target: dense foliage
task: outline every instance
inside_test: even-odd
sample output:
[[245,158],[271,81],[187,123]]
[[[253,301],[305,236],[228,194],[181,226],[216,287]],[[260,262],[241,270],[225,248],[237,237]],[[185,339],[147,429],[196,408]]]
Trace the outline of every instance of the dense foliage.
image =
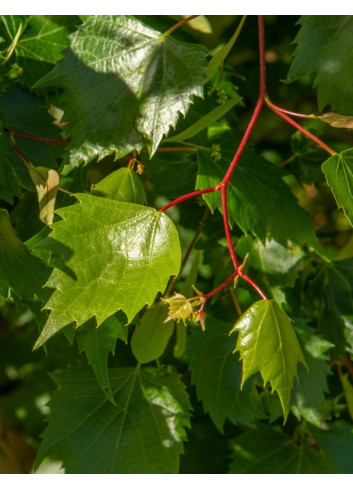
[[1,16],[0,22],[0,473],[58,472],[77,473],[352,473],[353,465],[353,153],[352,16],[255,17],[219,16],[144,16],[36,16]]

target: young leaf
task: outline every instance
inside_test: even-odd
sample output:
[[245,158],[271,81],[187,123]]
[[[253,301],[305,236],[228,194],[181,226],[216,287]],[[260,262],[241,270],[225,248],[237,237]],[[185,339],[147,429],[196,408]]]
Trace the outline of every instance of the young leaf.
[[185,115],[194,95],[202,97],[205,78],[207,52],[203,46],[181,43],[165,36],[133,18],[124,16],[91,16],[70,38],[70,48],[51,73],[44,77],[36,86],[59,86],[64,88],[63,107],[65,111],[65,119],[71,123],[69,127],[71,138],[69,149],[71,153],[70,161],[72,165],[90,162],[96,155],[99,159],[115,151],[117,157],[122,156],[135,149],[139,150],[147,143],[151,154],[155,152],[162,138],[177,121],[180,113]]
[[238,356],[233,354],[236,339],[228,334],[231,328],[229,324],[208,316],[206,329],[204,333],[198,328],[193,331],[188,347],[188,352],[190,356],[190,366],[192,382],[196,387],[198,397],[203,403],[205,411],[209,413],[217,428],[222,432],[224,423],[227,416],[232,422],[251,425],[256,417],[262,414],[261,402],[256,390],[256,384],[255,379],[250,379],[241,391],[241,363]]
[[110,353],[114,353],[117,340],[118,338],[127,343],[127,328],[124,322],[124,317],[122,313],[118,313],[105,320],[99,328],[93,319],[86,322],[77,332],[77,341],[80,352],[85,352],[88,361],[91,365],[94,371],[98,381],[103,391],[107,396],[110,401],[114,402],[108,371],[108,357]]
[[314,81],[314,85],[318,87],[318,101],[320,111],[329,103],[335,110],[345,115],[353,115],[353,89],[351,81],[353,76],[352,34],[353,16],[333,15],[328,16],[322,15],[309,15],[300,17],[301,28],[295,40],[297,46],[294,58],[288,74],[289,80],[295,80],[303,76],[311,76]]
[[126,167],[123,167],[111,173],[105,177],[96,184],[92,185],[91,194],[119,201],[135,203],[141,205],[146,203],[146,196],[144,188],[140,179],[134,170],[132,170]]
[[44,433],[43,440],[37,459],[37,465],[47,456],[62,461],[67,474],[94,473],[98,474],[111,473],[125,474],[148,473],[178,473],[179,457],[183,450],[182,443],[186,438],[185,427],[189,425],[189,401],[180,377],[176,374],[155,369],[140,368],[129,368],[113,369],[109,371],[115,406],[102,393],[90,368],[81,366],[71,368],[63,372],[51,375],[59,388],[54,395],[50,403],[51,409],[48,419],[49,424]]
[[58,173],[54,170],[43,167],[36,167],[32,165],[29,168],[30,175],[36,188],[40,212],[39,213],[40,220],[50,227],[52,225],[54,216],[56,196],[58,191],[60,178]]
[[348,149],[332,156],[323,163],[322,169],[326,177],[327,182],[331,189],[339,208],[342,208],[351,225],[353,226],[353,171],[352,167],[353,163],[353,149]]
[[39,259],[31,254],[27,247],[21,241],[16,234],[11,224],[7,210],[0,209],[0,291],[6,297],[6,289],[11,288],[16,295],[25,300],[47,300],[49,294],[48,290],[43,288],[43,284],[47,281],[51,270]]
[[47,283],[48,286],[56,289],[44,308],[52,310],[35,347],[43,345],[54,334],[73,321],[79,326],[94,316],[98,325],[120,309],[126,314],[129,323],[145,304],[152,304],[157,293],[164,290],[171,275],[178,275],[181,256],[178,234],[173,223],[166,215],[148,207],[106,199],[87,194],[77,194],[78,204],[61,209],[56,212],[63,220],[53,224],[52,238],[70,249],[73,253],[66,265],[71,271],[70,275],[56,267]]
[[167,309],[163,303],[158,302],[145,312],[142,316],[139,323],[135,329],[131,339],[131,350],[137,360],[141,363],[148,363],[159,358],[164,352],[174,330],[174,322],[165,322],[167,315]]
[[235,351],[239,351],[243,364],[242,386],[253,373],[260,372],[265,383],[270,382],[273,391],[277,391],[281,402],[285,420],[288,416],[290,399],[294,378],[298,377],[297,370],[299,361],[307,368],[307,365],[294,330],[288,317],[275,301],[261,300],[251,306],[236,323],[232,331],[238,331],[239,333]]

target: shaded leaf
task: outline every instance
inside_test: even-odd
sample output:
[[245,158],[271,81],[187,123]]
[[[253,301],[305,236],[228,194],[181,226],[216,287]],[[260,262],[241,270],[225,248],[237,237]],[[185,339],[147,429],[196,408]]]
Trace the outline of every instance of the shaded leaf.
[[96,184],[92,185],[91,194],[119,201],[128,202],[139,204],[146,204],[146,195],[141,181],[135,171],[125,167],[123,167],[111,173],[105,177]]
[[324,172],[327,182],[331,189],[339,208],[342,208],[351,225],[353,226],[353,149],[349,149],[334,155],[323,163],[322,170]]
[[243,362],[243,369],[242,384],[256,372],[260,372],[265,383],[270,382],[273,391],[277,391],[281,402],[285,420],[288,414],[290,398],[294,379],[298,377],[297,369],[299,361],[307,367],[306,362],[294,330],[288,317],[275,301],[261,300],[251,306],[236,323],[232,331],[239,331],[236,348]]
[[31,300],[46,300],[50,294],[48,289],[42,289],[49,276],[50,270],[46,264],[36,257],[32,255],[28,249],[17,236],[11,224],[7,211],[0,208],[0,290],[2,295],[6,297],[8,288],[12,289],[16,295],[23,299]]
[[159,358],[164,352],[171,336],[174,330],[174,322],[166,322],[167,310],[163,303],[159,302],[155,304],[143,314],[138,325],[137,325],[131,338],[131,350],[137,360],[141,363],[148,363]]
[[135,19],[127,16],[93,16],[87,18],[85,22],[70,38],[70,49],[65,51],[64,55],[52,72],[41,80],[36,86],[58,86],[64,88],[63,106],[71,137],[69,148],[71,152],[70,161],[72,165],[90,162],[95,156],[99,159],[114,151],[118,158],[135,149],[139,150],[147,144],[151,154],[155,152],[162,138],[177,121],[180,113],[185,115],[194,95],[201,97],[205,78],[207,52],[203,46],[181,43],[165,36]]
[[292,64],[288,74],[289,80],[295,80],[303,76],[312,76],[314,86],[318,87],[318,104],[321,111],[328,103],[337,111],[345,115],[351,115],[353,111],[353,89],[351,81],[353,76],[353,53],[352,49],[353,37],[353,16],[333,15],[309,15],[301,17],[299,21],[301,28],[295,40],[297,46]]
[[309,369],[306,371],[302,365],[298,365],[298,375],[299,381],[292,391],[291,402],[290,406],[292,411],[298,419],[303,418],[319,428],[324,429],[328,428],[325,422],[323,405],[325,400],[325,393],[329,391],[326,377],[330,374],[330,370],[327,364],[327,352],[333,345],[322,338],[316,333],[314,329],[298,321],[295,323],[297,332],[303,346],[303,353]]
[[230,468],[230,473],[265,474],[316,474],[351,473],[353,454],[353,436],[351,428],[347,425],[337,423],[332,425],[327,433],[312,428],[300,435],[300,431],[292,436],[283,433],[278,427],[271,427],[263,425],[259,425],[256,430],[248,430],[242,435],[235,439],[233,443],[234,458]]
[[353,387],[350,381],[349,382],[348,374],[343,374],[345,375],[340,375],[340,378],[342,385],[346,401],[349,414],[352,420],[353,420]]
[[185,130],[180,133],[173,136],[167,139],[166,142],[182,141],[190,139],[196,135],[200,132],[209,127],[212,123],[216,121],[222,117],[237,104],[239,104],[242,100],[240,96],[238,96],[223,103],[204,116]]
[[20,188],[18,179],[9,159],[10,148],[8,143],[8,139],[2,132],[0,135],[0,200],[3,200],[13,205],[14,197],[20,196]]
[[48,321],[34,347],[39,347],[64,326],[74,322],[79,326],[94,316],[98,325],[120,309],[125,313],[129,323],[146,304],[152,304],[158,292],[164,290],[171,275],[177,275],[179,271],[181,256],[178,234],[173,223],[166,215],[151,208],[129,203],[110,200],[87,194],[77,194],[78,204],[61,209],[56,212],[63,220],[53,224],[53,232],[50,237],[72,250],[73,254],[66,265],[71,271],[70,275],[56,267],[47,283],[48,286],[56,289],[44,308],[51,310]]
[[125,324],[124,315],[118,313],[107,319],[98,327],[93,319],[86,322],[77,332],[77,341],[80,352],[85,352],[88,362],[92,367],[99,383],[103,391],[112,402],[114,402],[113,395],[111,388],[108,371],[108,357],[110,353],[114,353],[117,340],[119,339],[127,343],[127,328]]
[[223,426],[227,417],[234,423],[239,423],[247,425],[251,425],[255,419],[263,414],[260,399],[257,393],[255,379],[250,379],[241,391],[241,363],[238,354],[234,354],[235,340],[234,336],[229,336],[231,326],[227,323],[208,316],[206,329],[204,333],[199,329],[194,330],[189,342],[190,366],[192,382],[196,387],[198,397],[203,403],[205,411],[209,413],[213,421],[219,430],[223,432]]
[[15,45],[16,59],[17,63],[23,70],[21,75],[21,79],[25,84],[29,88],[40,78],[53,68],[56,62],[62,57],[61,53],[68,45],[67,36],[80,21],[77,16],[43,15],[33,15],[29,16],[21,15],[5,15],[0,17],[2,22],[1,30],[11,42],[14,40],[19,30],[21,35]]
[[[290,190],[282,179],[283,175],[280,169],[263,159],[250,149],[245,149],[228,185],[228,212],[230,224],[236,223],[246,235],[250,231],[263,242],[268,237],[285,246],[289,243],[299,245],[308,244],[320,250],[320,244],[315,235],[315,228],[308,214],[299,206]],[[212,187],[218,184],[223,178],[234,155],[238,138],[233,134],[221,139],[221,159],[216,161],[207,151],[199,151],[199,169],[197,183],[197,189]],[[212,210],[222,209],[220,191],[202,195]],[[230,144],[235,146],[230,150]]]
[[99,474],[110,473],[129,474],[144,473],[177,473],[179,464],[179,457],[183,450],[182,443],[186,438],[185,427],[189,425],[189,402],[184,387],[177,374],[154,369],[125,368],[109,370],[109,375],[116,406],[109,402],[101,391],[91,370],[86,367],[73,367],[63,372],[52,375],[59,388],[50,402],[51,411],[48,417],[49,424],[43,435],[43,441],[37,459],[37,466],[46,456],[63,461],[66,473],[94,473]]

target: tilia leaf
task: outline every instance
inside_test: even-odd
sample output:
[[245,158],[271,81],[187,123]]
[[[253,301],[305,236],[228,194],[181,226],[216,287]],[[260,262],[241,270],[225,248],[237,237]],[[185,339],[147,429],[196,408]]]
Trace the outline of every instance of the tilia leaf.
[[152,304],[158,292],[164,290],[171,275],[177,275],[179,271],[181,255],[178,233],[168,216],[151,208],[129,203],[116,201],[86,194],[77,194],[79,203],[56,211],[63,220],[53,224],[52,238],[70,249],[73,253],[66,265],[71,274],[55,268],[46,286],[56,289],[44,308],[52,310],[35,347],[39,347],[64,326],[74,322],[79,326],[94,316],[98,325],[120,309],[126,314],[129,323],[146,304]]
[[333,155],[322,164],[322,169],[326,177],[327,182],[331,189],[339,208],[341,207],[353,227],[353,149],[351,148],[338,154]]
[[270,382],[273,391],[277,391],[280,399],[285,420],[288,416],[290,399],[294,379],[298,376],[297,370],[299,361],[305,366],[307,365],[294,330],[288,317],[275,301],[261,300],[252,305],[239,319],[232,330],[239,332],[237,344],[235,350],[240,352],[243,365],[242,385],[253,374],[260,372],[265,383]]
[[202,96],[205,79],[207,50],[202,46],[178,42],[145,25],[134,18],[123,16],[103,16],[88,17],[85,22],[70,38],[70,48],[64,52],[64,56],[51,73],[44,77],[36,86],[58,86],[64,89],[63,107],[71,138],[69,146],[71,164],[76,165],[89,162],[96,156],[100,159],[106,155],[115,152],[117,156],[122,156],[135,149],[140,150],[146,143],[153,155],[163,136],[168,133],[170,126],[175,126],[180,114],[185,115],[194,96]]
[[180,455],[183,451],[183,442],[186,438],[185,427],[189,425],[189,416],[190,404],[183,385],[178,374],[150,368],[129,368],[111,369],[109,373],[115,406],[102,393],[91,370],[86,367],[74,367],[62,372],[54,374],[53,379],[60,386],[50,402],[51,410],[48,420],[49,424],[43,435],[43,440],[37,460],[37,465],[47,456],[61,460],[67,473],[93,473],[97,474],[118,473],[178,473]]

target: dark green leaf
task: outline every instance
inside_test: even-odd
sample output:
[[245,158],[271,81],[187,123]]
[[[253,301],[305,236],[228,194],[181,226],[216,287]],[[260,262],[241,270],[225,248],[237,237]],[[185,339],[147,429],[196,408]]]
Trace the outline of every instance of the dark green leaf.
[[249,308],[237,322],[232,331],[239,331],[236,349],[240,354],[243,364],[242,384],[256,372],[260,372],[265,383],[270,382],[273,391],[277,391],[281,402],[285,420],[288,414],[290,398],[294,379],[298,377],[297,370],[299,361],[307,367],[306,362],[294,330],[288,317],[275,301],[261,300]]
[[63,461],[66,472],[79,474],[90,473],[102,474],[107,473],[131,474],[142,473],[177,473],[179,464],[179,457],[183,450],[182,443],[186,438],[185,427],[189,425],[189,402],[183,386],[177,374],[154,369],[124,368],[110,370],[109,374],[115,403],[115,407],[102,393],[91,370],[86,367],[73,367],[66,371],[54,374],[53,378],[59,387],[50,404],[51,412],[48,418],[49,425],[45,431],[37,461],[38,465],[46,456]]
[[353,456],[353,436],[351,428],[347,425],[337,423],[331,427],[327,433],[313,428],[302,434],[298,433],[293,436],[286,435],[276,427],[259,425],[257,430],[248,430],[233,442],[234,458],[230,469],[230,473],[265,474],[318,474],[351,473]]
[[224,422],[227,417],[233,422],[251,425],[255,418],[263,414],[259,397],[256,390],[256,379],[249,379],[241,391],[241,364],[238,354],[234,354],[235,342],[234,336],[229,336],[231,325],[207,315],[206,329],[204,333],[199,329],[194,330],[189,342],[190,366],[193,384],[195,384],[198,397],[203,403],[205,411],[209,413],[218,430],[223,431]]
[[179,271],[181,256],[178,234],[173,223],[166,215],[148,207],[106,199],[87,194],[77,194],[79,203],[56,211],[63,220],[53,224],[53,233],[49,236],[73,252],[72,256],[66,265],[71,271],[70,275],[59,269],[54,270],[47,285],[56,289],[45,307],[51,310],[48,320],[35,346],[39,347],[64,326],[74,322],[79,326],[94,316],[98,325],[120,309],[126,314],[129,323],[145,304],[152,304],[158,292],[164,290],[171,275],[177,275]]
[[135,149],[139,150],[147,144],[152,155],[155,152],[162,138],[169,130],[170,126],[175,126],[180,114],[186,113],[194,95],[202,96],[205,77],[207,51],[201,46],[182,43],[166,37],[131,17],[117,16],[91,16],[70,38],[71,42],[70,49],[65,52],[64,57],[50,74],[42,79],[36,86],[59,86],[64,88],[63,107],[65,111],[65,120],[70,122],[70,161],[72,165],[91,161],[95,156],[99,159],[115,151],[117,158]]
[[3,200],[13,205],[13,199],[20,195],[20,188],[18,179],[9,159],[9,154],[10,150],[8,142],[8,138],[2,133],[0,135],[0,200]]
[[168,313],[167,308],[162,302],[158,302],[145,312],[142,316],[139,323],[135,329],[131,339],[131,346],[132,352],[137,360],[142,363],[148,363],[159,358],[164,352],[174,330],[174,323],[171,321],[165,322]]
[[6,289],[11,288],[15,294],[23,299],[31,300],[47,300],[49,293],[48,289],[43,289],[43,286],[46,282],[50,274],[50,270],[42,261],[31,254],[28,249],[20,240],[17,236],[11,224],[7,211],[0,208],[0,290],[2,295],[6,296]]
[[353,76],[353,53],[352,49],[353,37],[353,16],[309,15],[300,17],[301,28],[295,40],[297,46],[294,59],[288,74],[289,80],[295,80],[303,76],[311,76],[315,85],[318,89],[318,100],[319,110],[330,104],[334,110],[346,115],[353,115],[353,89],[351,81]]
[[[290,190],[282,179],[283,175],[277,167],[261,158],[254,152],[248,149],[244,151],[240,160],[234,172],[228,188],[228,212],[231,225],[235,223],[246,233],[251,232],[264,242],[267,237],[285,246],[290,242],[299,245],[307,244],[320,249],[320,245],[315,235],[315,229],[308,214],[299,206]],[[222,138],[221,153],[223,157],[219,160],[213,159],[209,152],[199,151],[199,170],[197,182],[197,188],[207,188],[218,184],[223,178],[229,165],[233,158],[238,139],[229,134],[226,139]],[[220,192],[204,194],[204,198],[212,210],[222,209]],[[230,143],[234,143],[234,153],[230,148]]]
[[80,352],[85,352],[88,361],[91,365],[94,371],[98,381],[101,387],[111,401],[113,401],[113,397],[108,372],[108,357],[110,353],[114,353],[117,340],[119,339],[127,343],[127,329],[124,318],[122,313],[118,313],[107,319],[98,327],[93,319],[86,322],[77,332],[77,340]]
[[12,42],[19,31],[21,33],[15,47],[17,64],[24,70],[21,75],[21,79],[29,88],[40,78],[53,68],[55,64],[61,57],[61,53],[68,45],[67,36],[80,21],[77,16],[43,15],[34,15],[30,16],[18,15],[14,16],[10,15],[1,16],[2,23],[1,30],[5,32],[6,37]]

